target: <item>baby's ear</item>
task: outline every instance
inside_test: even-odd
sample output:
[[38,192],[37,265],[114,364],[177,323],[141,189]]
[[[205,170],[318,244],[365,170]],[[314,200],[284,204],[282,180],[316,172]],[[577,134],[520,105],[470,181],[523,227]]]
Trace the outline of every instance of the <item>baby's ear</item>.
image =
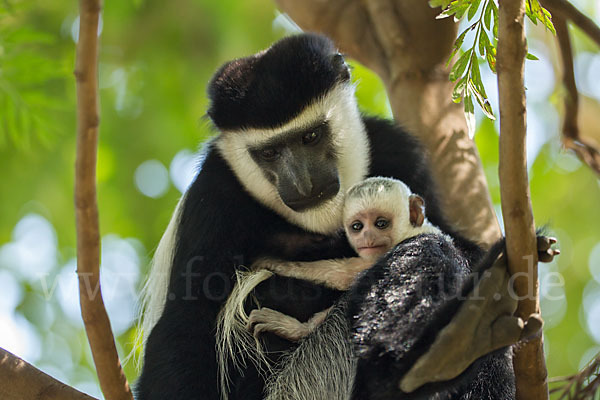
[[425,209],[425,203],[422,197],[412,193],[409,197],[409,207],[410,221],[413,227],[419,227],[423,225],[425,217],[424,211]]

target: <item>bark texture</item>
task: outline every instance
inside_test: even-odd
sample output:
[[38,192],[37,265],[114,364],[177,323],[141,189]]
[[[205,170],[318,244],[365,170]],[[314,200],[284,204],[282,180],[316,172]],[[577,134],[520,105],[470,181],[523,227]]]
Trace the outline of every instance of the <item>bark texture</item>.
[[[537,250],[535,228],[531,205],[526,160],[526,106],[524,82],[524,66],[527,49],[524,26],[525,4],[523,0],[501,0],[499,4],[499,15],[497,61],[500,117],[500,157],[499,172],[502,210],[504,221],[509,269],[514,279],[514,289],[520,300],[515,315],[525,320],[532,314],[539,313],[539,293],[537,271]],[[547,375],[543,351],[543,340],[541,335],[517,348],[513,362],[516,378],[517,400],[539,400],[548,398]]]
[[472,239],[489,245],[500,236],[499,226],[492,207],[477,149],[467,133],[467,127],[462,105],[453,103],[451,99],[453,85],[448,79],[448,70],[445,66],[457,32],[457,26],[450,18],[441,20],[434,19],[440,10],[430,8],[427,1],[419,0],[396,1],[392,0],[364,1],[358,0],[275,0],[280,8],[287,13],[305,30],[324,33],[333,39],[344,52],[376,72],[381,78],[387,90],[394,116],[398,123],[419,136],[428,149],[434,176],[438,182],[444,203],[444,211],[454,225]]
[[75,202],[77,237],[77,270],[79,285],[81,312],[102,391],[107,400],[132,400],[133,398],[119,360],[109,319],[103,302],[100,285],[100,239],[96,190],[96,166],[99,118],[98,95],[98,26],[101,4],[100,0],[80,0],[80,28],[77,49],[75,73],[77,88],[77,117],[78,123],[75,174]]
[[62,383],[41,371],[4,349],[0,349],[0,384],[0,398],[4,400],[97,400]]

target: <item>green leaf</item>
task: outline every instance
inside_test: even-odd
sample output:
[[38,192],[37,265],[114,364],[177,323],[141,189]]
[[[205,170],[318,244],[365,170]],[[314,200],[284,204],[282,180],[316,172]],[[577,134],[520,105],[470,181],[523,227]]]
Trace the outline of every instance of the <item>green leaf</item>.
[[472,81],[475,86],[476,89],[485,97],[487,97],[481,77],[479,66],[479,62],[477,58],[476,57],[472,60],[471,75]]
[[469,62],[471,52],[467,51],[461,55],[461,56],[453,66],[449,76],[449,79],[454,82],[457,79],[462,76]]
[[468,16],[468,20],[471,20],[475,15],[476,14],[479,7],[480,3],[481,0],[473,0],[473,1],[469,9]]
[[[473,110],[467,110],[467,105],[465,102],[465,118],[467,125],[468,134],[471,139],[474,137],[476,129],[476,119]],[[470,108],[473,108],[471,104]]]
[[483,93],[476,87],[473,84],[470,88],[477,102],[485,115],[491,120],[495,120],[495,115],[494,117],[493,111],[485,93]]
[[469,30],[469,28],[467,28],[461,33],[455,41],[454,45],[453,46],[453,50],[450,55],[446,63],[446,66],[448,66],[456,54],[460,49],[464,41],[465,37]]
[[556,31],[553,24],[551,19],[552,17],[549,11],[543,8],[542,7],[543,14],[544,16],[542,20],[546,28],[550,30],[554,35],[556,35]]
[[451,11],[448,9],[444,11],[436,16],[436,19],[443,19],[451,16],[454,15],[454,11]]
[[498,36],[498,20],[496,15],[494,18],[493,31],[492,29],[494,38],[497,38]]
[[452,0],[431,0],[429,1],[429,5],[431,8],[435,8],[440,7],[443,9],[447,8],[451,1]]
[[454,17],[456,21],[460,20],[470,7],[471,3],[465,2],[458,5],[457,4],[456,10],[454,14]]
[[490,51],[489,50],[486,54],[486,58],[488,65],[494,74],[495,72],[496,74],[496,58],[494,54]]
[[481,56],[485,56],[485,50],[487,47],[489,43],[489,39],[488,39],[487,35],[484,30],[482,30],[480,35],[479,42],[479,53]]
[[488,97],[484,87],[480,72],[479,66],[476,67],[478,68],[474,68],[473,71],[472,75],[473,83],[478,92],[486,99]]
[[471,95],[466,95],[463,100],[464,102],[464,108],[466,113],[470,113],[473,114],[474,112],[474,107]]
[[534,55],[530,53],[527,53],[526,58],[530,60],[539,60],[539,58]]
[[537,16],[533,9],[534,7],[530,0],[527,0],[525,3],[526,8],[525,11],[527,17],[531,20],[533,24],[537,25]]
[[484,11],[484,22],[486,29],[490,29],[491,20],[492,20],[494,0],[488,0]]
[[452,99],[455,103],[459,103],[462,97],[463,97],[463,93],[466,87],[467,81],[466,76],[459,80],[455,86],[455,87],[452,94]]

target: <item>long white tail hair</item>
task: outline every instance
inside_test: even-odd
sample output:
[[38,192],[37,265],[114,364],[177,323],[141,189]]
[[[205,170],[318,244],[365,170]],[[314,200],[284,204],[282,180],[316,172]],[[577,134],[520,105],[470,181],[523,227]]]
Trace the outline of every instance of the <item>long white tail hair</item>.
[[[151,331],[162,314],[166,301],[176,241],[178,227],[183,206],[186,196],[184,195],[179,201],[168,225],[158,245],[151,262],[150,272],[146,281],[140,293],[140,298],[138,304],[138,326],[133,352],[125,359],[127,360],[135,354],[137,349],[141,350],[145,345]],[[139,369],[141,360],[139,357],[135,362]]]

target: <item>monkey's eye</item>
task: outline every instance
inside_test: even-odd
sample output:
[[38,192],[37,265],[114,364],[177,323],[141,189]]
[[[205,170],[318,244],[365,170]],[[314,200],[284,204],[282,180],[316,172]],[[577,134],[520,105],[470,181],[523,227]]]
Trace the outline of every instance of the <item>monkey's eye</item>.
[[379,229],[384,229],[388,227],[389,226],[389,222],[387,219],[383,218],[378,218],[380,219],[377,219],[374,225]]
[[354,231],[359,232],[361,229],[362,231],[363,226],[362,222],[358,221],[354,221],[350,226],[350,228]]
[[315,144],[319,141],[320,137],[319,133],[315,131],[310,131],[312,132],[305,133],[302,137],[302,142],[304,145]]
[[279,156],[281,154],[274,148],[265,148],[260,151],[260,156],[263,160],[268,161],[272,161],[276,160]]

